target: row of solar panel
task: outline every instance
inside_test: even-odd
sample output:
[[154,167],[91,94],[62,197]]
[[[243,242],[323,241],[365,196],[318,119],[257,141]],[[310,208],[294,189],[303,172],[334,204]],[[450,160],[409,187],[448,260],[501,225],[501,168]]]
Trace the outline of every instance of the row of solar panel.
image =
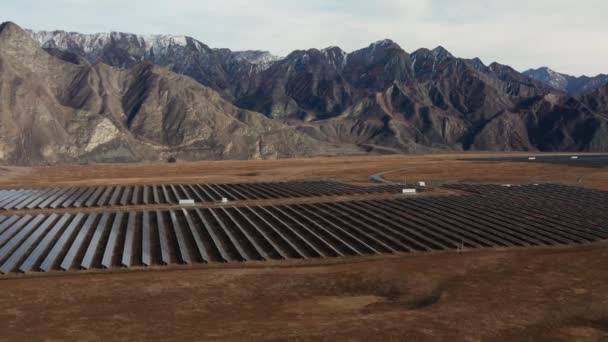
[[185,184],[153,185],[81,187],[17,190],[6,190],[0,191],[0,208],[5,210],[22,209],[74,208],[87,207],[116,206],[158,204],[177,204],[182,199],[192,199],[199,202],[217,202],[225,198],[232,201],[241,200],[250,200],[340,195],[385,192],[398,192],[401,187],[393,185],[386,185],[366,187],[328,181],[308,181],[306,182],[294,182],[235,184]]
[[[0,273],[20,272],[160,265],[166,264],[323,257],[457,249],[455,248],[503,247],[584,243],[608,238],[608,212],[593,203],[587,213],[572,205],[572,201],[557,191],[553,196],[549,190],[523,193],[504,188],[494,196],[445,196],[270,206],[252,206],[150,211],[37,215],[0,217]],[[546,197],[545,205],[527,200],[532,196]]]

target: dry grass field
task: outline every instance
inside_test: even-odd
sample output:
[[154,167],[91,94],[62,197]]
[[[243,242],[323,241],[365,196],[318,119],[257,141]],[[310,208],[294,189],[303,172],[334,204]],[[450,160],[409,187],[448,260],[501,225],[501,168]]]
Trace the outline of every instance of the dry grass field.
[[[292,262],[258,262],[226,265],[153,268],[136,271],[57,273],[0,278],[0,341],[71,340],[235,340],[420,341],[431,340],[482,341],[607,341],[608,334],[608,242],[568,247],[465,251],[462,255],[448,252],[398,256],[346,258]],[[270,161],[183,162],[172,164],[130,164],[35,168],[2,168],[0,175],[0,188],[86,185],[197,182],[209,183],[275,181],[306,179],[335,179],[365,184],[371,174],[389,170],[401,170],[386,174],[386,179],[415,181],[424,180],[437,184],[448,181],[512,183],[555,182],[608,190],[608,170],[550,164],[464,161],[460,159],[481,155],[394,156],[301,159]]]
[[[372,174],[385,171],[404,169],[387,175],[386,179],[402,181],[406,175],[408,183],[418,180],[438,182],[446,181],[515,183],[558,182],[566,184],[574,184],[608,190],[608,169],[599,169],[540,163],[468,161],[462,159],[492,156],[497,154],[444,154],[405,156],[401,155],[328,158],[294,159],[255,161],[219,161],[129,164],[103,164],[80,166],[46,167],[25,168],[21,167],[8,167],[0,168],[0,188],[97,185],[110,184],[144,184],[190,182],[212,183],[259,182],[313,179],[335,179],[360,183],[365,183]],[[520,155],[513,153],[502,153],[503,156]]]

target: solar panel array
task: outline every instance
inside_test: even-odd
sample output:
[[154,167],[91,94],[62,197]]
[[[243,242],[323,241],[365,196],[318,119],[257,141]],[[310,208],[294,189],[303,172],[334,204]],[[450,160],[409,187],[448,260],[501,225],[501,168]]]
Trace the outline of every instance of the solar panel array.
[[8,210],[23,209],[47,209],[137,205],[160,204],[173,205],[179,203],[179,199],[193,199],[199,202],[217,202],[224,198],[232,201],[243,200],[256,200],[299,197],[326,196],[387,192],[399,192],[404,186],[392,185],[360,186],[330,181],[306,181],[302,182],[294,182],[223,184],[179,184],[157,185],[127,185],[88,187],[80,187],[10,190],[0,190],[0,209]]
[[234,262],[251,260],[296,259],[450,250],[460,248],[508,247],[586,243],[608,238],[607,192],[552,185],[514,187],[459,185],[460,189],[475,192],[471,195],[437,196],[321,203],[256,206],[234,206],[151,211],[122,211],[99,213],[0,216],[0,273],[143,266],[216,262]]

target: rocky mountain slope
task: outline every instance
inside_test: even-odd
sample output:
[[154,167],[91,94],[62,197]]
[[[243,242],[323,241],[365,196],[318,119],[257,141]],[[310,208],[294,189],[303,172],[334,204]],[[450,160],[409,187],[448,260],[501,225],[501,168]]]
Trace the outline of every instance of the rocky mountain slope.
[[133,160],[155,160],[173,154],[185,159],[263,158],[373,152],[382,153],[424,152],[444,150],[608,151],[608,86],[582,96],[571,96],[555,85],[524,75],[506,65],[495,63],[486,66],[480,59],[459,59],[443,48],[423,49],[408,53],[392,40],[382,40],[349,54],[338,47],[295,51],[281,59],[260,51],[233,52],[227,49],[214,49],[190,37],[170,36],[140,36],[117,32],[91,35],[61,32],[25,32],[14,24],[5,23],[0,32],[0,116],[2,135],[0,160],[13,163],[25,163]]
[[0,161],[16,164],[96,161],[129,161],[162,159],[171,154],[185,159],[262,158],[290,157],[320,154],[329,146],[278,122],[268,119],[261,114],[237,108],[225,100],[216,92],[185,76],[177,74],[148,62],[135,62],[128,68],[120,69],[101,63],[81,63],[80,57],[70,52],[45,51],[23,30],[13,23],[3,23],[0,29]]
[[578,95],[591,93],[598,89],[608,85],[608,75],[602,74],[592,77],[585,76],[575,77],[570,75],[559,73],[546,67],[535,69],[531,69],[524,72],[525,75],[542,82],[556,89],[558,89],[572,95]]
[[210,87],[226,97],[231,98],[231,86],[242,77],[267,68],[269,64],[278,58],[265,51],[240,51],[234,52],[227,49],[214,49],[191,37],[182,36],[160,35],[143,36],[127,33],[118,32],[91,34],[82,34],[73,32],[55,31],[28,31],[34,39],[46,50],[60,50],[80,57],[90,64],[101,62],[119,68],[129,68],[141,62],[146,61],[166,68],[177,73],[189,76],[206,86]]

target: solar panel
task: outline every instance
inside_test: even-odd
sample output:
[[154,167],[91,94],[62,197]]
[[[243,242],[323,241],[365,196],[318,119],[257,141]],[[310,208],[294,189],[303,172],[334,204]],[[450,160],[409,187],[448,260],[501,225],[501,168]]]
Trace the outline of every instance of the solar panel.
[[31,190],[26,190],[19,196],[14,198],[8,203],[4,205],[4,209],[11,209],[13,208],[24,200],[28,198],[35,191]]
[[[34,219],[29,221],[25,227],[15,230],[16,234],[9,239],[4,240],[5,244],[0,249],[0,259],[6,258],[11,252],[17,248],[19,244],[23,241],[40,222],[45,217],[42,215],[37,215]],[[18,227],[19,222],[13,227]]]
[[139,195],[141,187],[142,186],[134,186],[133,188],[133,192],[131,200],[131,204],[133,205],[137,205],[140,203],[139,200]]
[[204,228],[206,229],[212,240],[214,245],[218,250],[223,261],[228,261],[232,259],[226,249],[224,245],[219,237],[216,233],[211,225],[200,209],[194,209],[200,219],[203,223]]
[[77,191],[75,192],[62,203],[61,206],[65,208],[71,207],[74,203],[87,189],[88,188],[77,188]]
[[114,206],[117,204],[118,200],[123,188],[122,186],[116,186],[112,195],[109,202],[109,205]]
[[40,198],[44,198],[54,189],[46,189],[41,191],[37,191],[29,195],[26,199],[15,206],[14,208],[18,210],[24,208],[28,205],[33,202],[38,202]]
[[[126,267],[140,262],[148,266],[159,263],[240,260],[335,256],[376,253],[452,249],[463,243],[467,247],[487,247],[549,245],[590,242],[608,238],[608,214],[605,210],[606,193],[560,187],[539,186],[535,187],[513,186],[508,188],[496,185],[466,187],[471,196],[439,196],[400,198],[260,206],[213,206],[209,209],[196,208],[177,211],[144,211],[140,222],[140,211],[121,213],[78,214],[0,215],[0,273],[17,271],[28,272],[38,267],[44,271],[55,269],[60,262],[63,270],[78,266],[85,269],[102,266],[113,267],[123,263]],[[306,191],[331,194],[388,191],[382,187],[368,187],[344,186],[330,182],[301,182],[297,183],[195,185],[168,185],[163,189],[168,192],[168,199],[188,197],[208,201],[219,194],[233,198],[266,198],[276,196],[295,196]],[[110,187],[54,188],[36,190],[0,191],[0,198],[15,208],[33,208],[51,204],[70,206],[78,205],[93,206],[114,196],[117,200],[127,195],[127,204],[142,203],[147,191],[148,201],[152,201],[155,189],[144,186],[130,192]]]
[[122,262],[121,260],[122,265],[128,267],[132,265],[133,257],[133,251],[135,231],[135,226],[136,212],[129,212],[129,215],[125,235],[125,239],[123,252],[122,257]]
[[[252,198],[259,199],[269,199],[273,197],[269,195],[262,191],[261,190],[261,189],[256,186],[252,186],[248,184],[243,183],[243,184],[238,184],[239,189],[247,190],[246,191],[252,194]],[[238,185],[233,185],[233,186],[237,186]]]
[[153,199],[155,204],[160,204],[162,203],[159,197],[158,189],[156,185],[153,185],[152,188],[153,195]]
[[187,184],[189,185],[186,185],[190,191],[194,196],[195,199],[198,199],[198,201],[203,202],[205,201],[204,197],[201,194],[199,189],[196,189],[193,185]]
[[105,233],[110,216],[110,213],[103,213],[99,222],[96,227],[92,238],[87,249],[84,257],[82,262],[80,266],[85,269],[90,269],[93,265],[94,258],[98,251],[100,242],[102,237]]
[[[278,206],[270,206],[270,208],[279,213],[285,217],[289,220],[293,222],[309,234],[316,239],[306,239],[309,240],[315,240],[321,241],[324,246],[328,248],[339,256],[343,256],[345,255],[332,244],[320,235],[316,233],[316,232],[305,225],[300,221],[296,219],[285,211],[281,210]],[[323,253],[317,250],[320,255],[324,255]],[[267,211],[272,212],[266,208],[265,208]],[[284,221],[282,222],[287,225]]]
[[83,225],[80,229],[68,252],[60,266],[61,270],[68,270],[71,268],[78,253],[84,246],[85,239],[88,234],[92,228],[94,222],[99,214],[91,213]]
[[0,235],[15,222],[19,219],[21,218],[21,217],[17,215],[13,215],[4,221],[0,225]]
[[128,199],[131,192],[131,188],[133,188],[129,186],[125,186],[124,189],[122,196],[120,200],[120,204],[124,206],[128,204]]
[[232,188],[228,189],[226,186],[218,184],[213,184],[215,185],[208,184],[208,187],[213,189],[217,192],[216,193],[220,194],[220,197],[225,197],[230,199],[231,200],[247,200],[251,199],[251,197],[242,193],[234,188]]
[[55,261],[59,255],[64,249],[66,247],[73,236],[77,227],[83,219],[85,215],[82,213],[78,213],[74,218],[56,242],[54,246],[45,259],[39,268],[43,271],[50,271],[54,265]]
[[102,259],[102,266],[108,268],[112,267],[112,263],[114,255],[116,248],[116,244],[119,233],[123,219],[124,213],[122,212],[117,212],[114,219],[110,233]]
[[182,192],[183,194],[183,196],[180,196],[180,199],[193,199],[194,197],[193,195],[189,193],[183,185],[179,184],[177,190]]
[[[380,250],[372,245],[380,246],[383,251],[381,252],[387,252],[395,253],[398,251],[379,237],[386,238],[386,236],[380,231],[376,230],[374,226],[368,226],[362,227],[360,221],[352,221],[348,222],[347,219],[342,218],[343,212],[332,206],[326,206],[322,203],[318,204],[311,204],[310,206],[321,212],[323,219],[338,227],[347,227],[343,229],[348,231],[351,235],[365,246],[380,255]],[[357,236],[354,235],[356,231]],[[341,226],[336,225],[339,223]]]
[[423,234],[416,229],[417,225],[411,222],[397,220],[393,217],[390,217],[386,214],[382,212],[376,212],[377,209],[364,202],[357,203],[340,203],[339,205],[349,212],[355,217],[360,217],[362,221],[371,223],[399,237],[400,241],[407,240],[406,249],[411,250],[423,250],[430,251],[439,247],[439,249],[449,249],[438,241],[431,241]]
[[174,230],[177,239],[178,247],[180,251],[181,258],[184,263],[191,263],[190,255],[188,251],[186,239],[184,235],[183,229],[177,218],[176,213],[171,209],[169,212]]
[[152,265],[152,258],[151,237],[150,214],[148,211],[144,211],[142,215],[143,215],[142,222],[142,263],[147,266]]
[[[45,218],[46,219],[17,249],[0,267],[0,273],[7,273],[14,269],[17,266],[18,262],[24,258],[26,253],[30,251],[34,245],[47,230],[51,224],[55,222],[58,216],[59,215],[53,214]],[[33,221],[32,225],[32,229],[38,224],[33,222],[36,221],[41,222],[45,217],[42,215],[38,215]],[[27,229],[26,227],[24,231]]]
[[36,262],[41,258],[42,254],[46,251],[51,247],[51,243],[72,216],[71,214],[64,214],[58,222],[54,224],[52,229],[45,235],[43,239],[36,247],[33,251],[19,268],[20,272],[29,272],[33,267]]
[[74,201],[73,206],[77,208],[78,208],[82,207],[86,200],[92,195],[95,190],[95,188],[89,188],[80,196]]
[[111,186],[107,186],[109,187],[106,187],[103,193],[98,200],[96,204],[96,206],[105,206],[108,201],[108,199],[110,195],[114,189],[115,188]]
[[177,203],[179,199],[192,198],[203,202],[208,201],[218,201],[225,197],[231,200],[249,200],[312,196],[378,192],[385,191],[395,191],[395,189],[385,186],[358,186],[336,182],[318,181],[300,182],[243,183],[231,184],[174,184],[160,185],[161,194],[157,186],[129,186],[131,185],[113,187],[107,186],[68,188],[27,189],[4,191],[0,190],[0,207],[6,210],[27,208],[32,209],[36,207],[44,208],[71,207],[89,207],[107,205],[130,205],[149,204],[153,201],[158,204],[163,203]]
[[239,223],[229,211],[228,211],[223,207],[219,209],[227,216],[230,221],[229,225],[234,225],[245,237],[249,243],[253,246],[256,251],[262,258],[267,260],[271,258],[265,250],[259,245],[254,237]]
[[0,207],[5,207],[3,206],[13,201],[17,198],[21,196],[25,190],[21,189],[23,190],[16,190],[12,192],[3,199],[0,203]]
[[289,258],[289,253],[282,247],[273,240],[269,235],[266,229],[263,229],[259,226],[250,218],[246,215],[244,213],[239,207],[234,207],[234,210],[242,217],[268,242],[281,257],[285,259]]
[[164,203],[170,204],[174,204],[178,202],[174,201],[172,201],[169,196],[166,186],[162,185],[159,186],[161,187],[165,202]]
[[196,187],[202,191],[204,195],[202,195],[203,197],[203,201],[208,201],[221,200],[221,197],[217,198],[214,198],[212,194],[200,184],[195,184],[195,188]]
[[149,197],[150,187],[146,185],[144,185],[143,188],[143,199],[142,199],[144,204],[150,204]]
[[204,245],[202,237],[200,233],[196,228],[192,219],[190,216],[188,210],[182,209],[184,215],[188,226],[191,232],[200,255],[204,261],[208,262],[210,261],[210,257]]
[[223,221],[212,208],[207,209],[218,223],[225,234],[228,238],[231,243],[236,249],[239,255],[242,260],[250,260],[254,259],[241,245],[230,229],[225,225]]
[[362,253],[357,249],[347,242],[322,225],[320,225],[317,221],[313,220],[307,215],[303,215],[300,210],[293,210],[298,206],[283,206],[285,212],[289,212],[292,217],[297,220],[298,218],[303,219],[310,223],[322,232],[327,235],[336,240],[343,246],[357,254],[361,255]]
[[76,189],[74,188],[62,188],[58,193],[54,195],[50,198],[41,203],[38,207],[43,208],[51,207],[52,208],[57,208],[65,199],[66,194],[76,191]]
[[169,188],[174,197],[175,197],[177,203],[178,201],[179,203],[180,198],[181,200],[183,196],[181,196],[175,186],[171,184],[170,186],[169,184]]
[[164,222],[163,216],[160,211],[156,211],[158,228],[160,245],[161,247],[161,259],[164,264],[171,264],[172,261],[170,252],[171,252],[170,246],[168,240],[168,232]]
[[53,188],[55,189],[52,189],[43,196],[38,197],[37,199],[29,203],[27,206],[28,209],[32,209],[50,198],[52,198],[63,189],[57,188]]
[[298,257],[303,258],[307,258],[306,253],[298,246],[289,239],[274,225],[269,221],[261,215],[259,214],[257,210],[251,207],[246,206],[245,208],[249,210],[255,216],[259,219],[268,227],[278,235],[286,243],[291,247],[291,249],[295,251]]
[[[224,194],[219,193],[212,185],[208,184],[202,184],[201,186],[202,188],[207,190],[211,193],[215,195],[216,196],[212,196],[215,201],[217,201],[222,199],[222,197],[225,197]],[[232,197],[231,199],[233,199]]]
[[284,227],[301,241],[310,249],[314,251],[318,256],[325,257],[325,253],[316,247],[309,239],[305,237],[299,232],[290,225],[265,207],[260,205],[257,209],[271,216],[273,220],[281,224],[282,227]]
[[101,195],[103,191],[107,189],[107,187],[98,187],[89,198],[86,202],[85,205],[87,207],[91,207],[96,204],[96,203],[98,199]]
[[2,209],[7,209],[6,206],[24,196],[24,194],[26,194],[31,190],[18,189],[20,190],[15,190],[11,195],[6,197],[1,203],[0,201],[0,207],[2,207]]
[[13,195],[14,194],[14,190],[0,190],[0,203],[1,203],[8,198],[8,197]]
[[[32,219],[32,216],[28,215],[24,215],[26,216],[21,217],[18,221],[3,232],[0,236],[0,246],[2,246],[14,235],[18,232],[20,228],[24,226],[28,221]],[[2,254],[0,254],[1,258]]]
[[[394,243],[399,245],[404,249],[413,252],[421,247],[424,250],[430,250],[432,249],[421,242],[417,241],[410,236],[398,230],[383,223],[376,218],[376,220],[370,213],[365,210],[354,210],[349,206],[342,203],[335,204],[338,206],[352,217],[357,219],[364,224],[376,227],[383,232],[384,235],[391,238]],[[408,243],[401,242],[404,238]],[[411,243],[414,246],[410,246]]]

